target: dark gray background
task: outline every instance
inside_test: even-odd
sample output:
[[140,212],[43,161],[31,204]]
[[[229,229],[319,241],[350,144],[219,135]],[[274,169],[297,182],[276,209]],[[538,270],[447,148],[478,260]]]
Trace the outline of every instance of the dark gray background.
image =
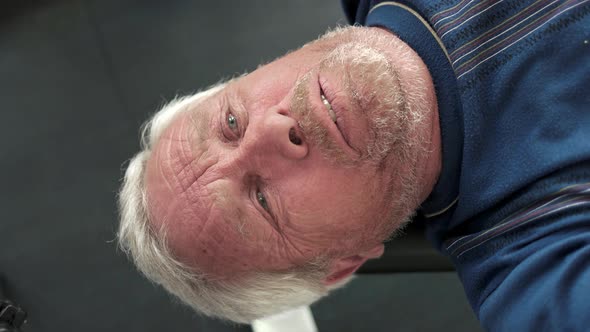
[[[250,70],[319,35],[330,25],[345,24],[338,0],[212,2],[192,0],[158,1],[150,0],[4,1],[0,4],[0,92],[1,122],[0,139],[1,215],[0,224],[0,274],[4,277],[10,297],[28,310],[30,317],[26,331],[250,331],[248,326],[233,326],[197,316],[141,277],[116,248],[114,241],[117,222],[115,198],[125,161],[138,149],[138,128],[147,117],[175,95],[189,93],[225,77]],[[363,275],[345,289],[315,305],[313,309],[320,331],[477,331],[479,327],[466,301],[454,272]]]

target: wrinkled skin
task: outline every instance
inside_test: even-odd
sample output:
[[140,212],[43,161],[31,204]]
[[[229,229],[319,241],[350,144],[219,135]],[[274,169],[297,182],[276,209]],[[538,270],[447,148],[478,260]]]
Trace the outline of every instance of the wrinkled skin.
[[[162,135],[147,164],[146,182],[151,219],[154,227],[165,229],[169,245],[180,260],[219,278],[230,278],[251,270],[283,270],[302,264],[319,255],[352,257],[354,262],[347,271],[351,272],[367,259],[382,254],[382,237],[375,236],[376,222],[386,216],[388,207],[384,193],[396,185],[394,175],[400,165],[388,159],[377,165],[365,157],[365,147],[374,136],[366,119],[369,113],[363,111],[372,107],[371,101],[356,103],[341,83],[346,75],[353,76],[345,67],[326,67],[321,63],[337,41],[315,42],[230,83],[226,88],[177,117]],[[322,127],[327,137],[314,141],[297,125],[302,115],[294,107],[309,108],[311,119]],[[320,97],[321,88],[334,108],[359,108],[354,112],[339,115],[345,119],[338,124],[346,134],[340,135]],[[362,89],[378,89],[368,84],[359,88],[358,94],[371,93]],[[296,100],[308,99],[308,106]]]

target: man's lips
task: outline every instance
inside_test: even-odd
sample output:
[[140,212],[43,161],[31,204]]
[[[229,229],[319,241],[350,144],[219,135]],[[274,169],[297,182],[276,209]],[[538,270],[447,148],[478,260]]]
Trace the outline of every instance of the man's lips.
[[328,69],[321,73],[320,83],[328,101],[329,101],[336,119],[334,125],[340,134],[340,136],[345,145],[345,150],[353,157],[357,158],[361,156],[358,143],[355,139],[352,128],[355,121],[366,121],[357,116],[362,113],[357,109],[358,105],[353,102],[352,91],[348,88],[346,83]]

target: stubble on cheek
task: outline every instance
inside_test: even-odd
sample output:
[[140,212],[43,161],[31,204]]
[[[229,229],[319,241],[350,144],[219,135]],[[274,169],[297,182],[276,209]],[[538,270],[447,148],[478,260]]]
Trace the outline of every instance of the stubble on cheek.
[[337,47],[330,54],[323,65],[327,68],[335,68],[342,73],[344,86],[350,97],[351,102],[354,103],[348,111],[357,113],[355,117],[367,120],[368,129],[366,133],[369,137],[365,145],[360,148],[365,160],[374,165],[381,171],[388,171],[388,182],[381,198],[384,206],[388,206],[389,217],[384,216],[384,220],[392,217],[394,224],[387,220],[378,224],[376,234],[391,234],[393,229],[398,228],[401,222],[407,220],[408,211],[415,206],[414,197],[416,196],[417,180],[413,168],[420,143],[417,139],[415,131],[421,120],[421,115],[412,109],[403,87],[398,70],[394,67],[385,54],[363,42],[352,42]]
[[340,71],[344,88],[349,97],[351,105],[346,111],[356,113],[356,117],[367,121],[369,139],[364,146],[359,147],[364,159],[375,164],[381,164],[399,141],[404,139],[407,135],[406,125],[408,121],[405,114],[406,104],[399,77],[397,72],[382,52],[364,43],[351,42],[338,47],[331,52],[322,65],[328,70]]

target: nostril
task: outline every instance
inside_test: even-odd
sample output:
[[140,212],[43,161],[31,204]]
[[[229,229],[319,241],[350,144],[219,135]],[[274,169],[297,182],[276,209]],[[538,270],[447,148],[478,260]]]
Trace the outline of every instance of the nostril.
[[292,143],[296,145],[301,145],[302,143],[302,141],[297,134],[295,129],[293,128],[292,127],[289,131],[289,139],[291,142]]

